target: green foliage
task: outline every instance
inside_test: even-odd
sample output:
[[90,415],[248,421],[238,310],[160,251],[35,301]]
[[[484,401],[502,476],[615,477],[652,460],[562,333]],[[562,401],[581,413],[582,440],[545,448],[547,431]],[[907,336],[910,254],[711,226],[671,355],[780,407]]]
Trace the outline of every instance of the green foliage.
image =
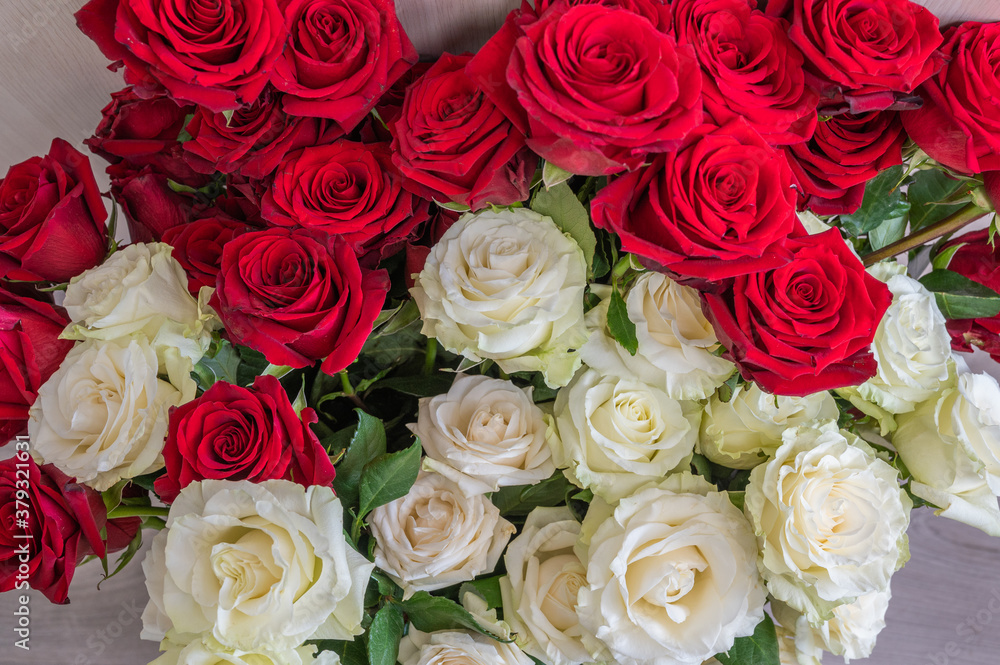
[[337,473],[333,485],[335,490],[345,506],[357,506],[359,499],[359,488],[365,466],[375,459],[386,453],[386,437],[384,424],[378,419],[357,408],[359,422],[343,460],[337,466]]
[[557,471],[551,477],[535,485],[501,487],[499,491],[492,493],[491,500],[504,516],[525,516],[535,508],[541,506],[556,506],[566,503],[570,495],[579,489],[568,481],[561,471]]
[[381,455],[370,462],[364,467],[360,481],[360,495],[358,516],[362,518],[375,508],[390,502],[405,495],[415,482],[420,469],[422,448],[418,442],[414,442],[410,447],[399,452]]
[[886,224],[893,225],[898,224],[898,218],[905,219],[911,205],[906,199],[900,188],[904,180],[903,166],[899,165],[885,170],[867,183],[862,205],[854,214],[840,216],[841,225],[849,235],[858,236],[872,232]]
[[963,319],[996,316],[1000,311],[1000,294],[958,273],[948,270],[934,270],[918,280],[936,296],[937,305],[947,319]]
[[769,616],[765,614],[763,621],[758,624],[753,635],[736,639],[732,648],[726,653],[715,655],[722,665],[780,665],[777,637],[776,630],[773,622]]
[[909,216],[911,232],[919,230],[943,219],[962,207],[962,203],[953,204],[945,203],[947,199],[961,190],[963,186],[962,182],[949,177],[939,169],[925,169],[914,174],[908,188],[907,198],[911,206]]
[[400,641],[403,635],[404,627],[404,614],[398,605],[390,603],[380,608],[375,615],[368,632],[368,647],[367,652],[370,665],[395,665],[398,655]]
[[628,317],[627,304],[619,291],[615,289],[612,293],[607,316],[607,324],[610,335],[633,356],[637,353],[638,343],[635,323]]
[[205,391],[217,382],[222,381],[232,384],[238,384],[238,371],[241,361],[239,353],[228,341],[217,338],[212,341],[208,351],[198,363],[193,368],[192,375],[201,391]]
[[460,598],[466,590],[472,590],[485,600],[489,609],[497,608],[502,606],[502,596],[499,582],[503,575],[496,575],[470,581],[461,585],[459,592]]
[[589,213],[565,181],[546,189],[540,189],[531,201],[531,209],[540,214],[550,217],[561,230],[571,236],[582,249],[588,268],[593,264],[596,250],[597,240],[590,223]]
[[466,629],[472,630],[494,638],[500,641],[511,642],[500,635],[485,628],[466,610],[462,606],[447,598],[433,596],[425,591],[418,591],[408,599],[398,602],[410,621],[413,627],[425,632],[432,632],[445,630]]

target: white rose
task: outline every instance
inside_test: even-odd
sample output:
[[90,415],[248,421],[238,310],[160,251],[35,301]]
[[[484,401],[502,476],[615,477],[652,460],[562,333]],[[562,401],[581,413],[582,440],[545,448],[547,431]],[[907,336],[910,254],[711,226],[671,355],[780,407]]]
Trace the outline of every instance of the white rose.
[[419,439],[426,455],[424,467],[449,477],[459,483],[467,494],[491,492],[508,485],[533,485],[551,476],[556,471],[546,439],[548,425],[541,410],[532,401],[531,388],[520,389],[511,382],[478,375],[459,375],[446,394],[420,399],[417,423],[408,426]]
[[171,506],[165,529],[157,535],[142,564],[150,599],[143,614],[143,639],[161,639],[169,632],[173,641],[186,642],[208,635],[229,649],[279,651],[296,649],[307,639],[351,640],[362,633],[363,599],[373,565],[347,544],[343,534],[343,507],[331,488],[323,486],[304,487],[286,480],[271,480],[263,482],[205,480],[186,486]]
[[861,410],[879,420],[883,435],[895,429],[894,415],[912,411],[917,403],[927,400],[944,387],[948,381],[951,352],[950,336],[946,328],[945,320],[938,308],[933,294],[917,281],[906,276],[905,267],[893,262],[876,264],[870,271],[885,281],[893,296],[893,301],[879,325],[871,347],[878,365],[877,374],[860,386],[837,390]]
[[569,665],[590,662],[592,657],[582,643],[582,631],[576,611],[578,590],[586,584],[586,569],[573,551],[581,529],[568,507],[548,508],[538,507],[529,514],[520,535],[511,542],[504,557],[507,573],[500,581],[505,618],[517,635],[518,644],[529,654],[549,665]]
[[816,425],[791,428],[784,433],[783,443],[770,461],[753,469],[745,497],[745,512],[753,524],[761,553],[760,568],[771,595],[802,613],[815,625],[832,617],[833,608],[869,592],[887,589],[890,577],[908,558],[906,533],[912,503],[898,483],[898,471],[881,459],[863,440],[838,428],[835,422],[827,421]]
[[440,474],[421,471],[416,482],[405,496],[374,509],[368,519],[376,541],[375,562],[410,595],[416,591],[438,589],[469,580],[494,569],[508,541],[517,529],[500,515],[498,509],[482,494],[467,496],[455,482]]
[[756,567],[757,550],[749,524],[725,493],[710,491],[703,495],[649,488],[621,501],[611,517],[599,525],[581,556],[587,566],[587,586],[579,591],[577,611],[583,628],[600,641],[589,646],[597,661],[610,659],[622,665],[688,665],[701,662],[732,647],[736,637],[751,635],[763,617],[764,593]]
[[826,391],[800,397],[767,394],[755,384],[736,386],[728,403],[713,395],[705,408],[699,440],[699,452],[717,464],[736,469],[748,469],[760,464],[780,446],[782,434],[786,429],[818,419],[836,419],[839,414],[834,397]]
[[626,295],[628,317],[636,325],[637,353],[633,356],[612,338],[607,329],[607,315],[611,293],[609,288],[595,288],[594,292],[604,292],[604,300],[587,314],[586,322],[594,332],[580,352],[585,364],[606,374],[635,378],[664,390],[671,398],[694,400],[706,398],[733,373],[734,364],[713,354],[719,345],[715,332],[702,312],[699,293],[695,289],[676,283],[661,273],[647,272],[638,278]]
[[612,502],[631,494],[644,484],[657,481],[688,462],[697,439],[702,409],[697,403],[675,401],[662,390],[633,379],[604,376],[592,369],[578,374],[570,384],[558,392],[554,406],[558,435],[551,440],[556,466],[566,469],[571,480]]
[[794,642],[798,665],[822,665],[824,651],[843,657],[845,664],[854,659],[868,658],[874,649],[877,636],[885,627],[885,616],[891,595],[887,590],[864,594],[853,602],[834,607],[832,618],[818,627],[811,626],[807,618],[781,603],[772,603],[772,610],[782,624],[793,628]]
[[304,645],[296,648],[270,652],[261,650],[247,651],[226,648],[210,637],[206,637],[184,645],[179,645],[166,640],[160,645],[163,653],[149,665],[338,665],[341,661],[334,651],[324,651],[316,654],[317,647],[313,645]]
[[159,368],[156,354],[144,337],[105,342],[92,340],[74,346],[55,373],[40,387],[38,397],[30,410],[29,429],[33,453],[44,463],[51,463],[68,475],[100,491],[106,490],[120,480],[156,471],[163,466],[162,451],[167,429],[169,409],[195,398],[196,385],[190,377],[190,361],[178,358],[171,361],[165,369],[171,381],[158,378]]
[[496,212],[487,210],[462,216],[431,250],[411,292],[423,319],[422,333],[441,342],[445,348],[473,360],[494,359],[505,372],[542,371],[547,384],[554,387],[566,384],[580,364],[578,349],[586,342],[587,334],[583,322],[583,294],[586,284],[587,265],[581,248],[548,218],[526,209]]
[[67,287],[64,305],[72,322],[63,337],[80,340],[89,339],[111,340],[125,338],[138,333],[144,334],[163,359],[163,353],[170,349],[197,364],[211,343],[212,331],[221,324],[207,304],[213,289],[203,288],[198,301],[189,294],[185,271],[172,255],[172,247],[162,243],[138,243],[126,247],[110,256],[104,263],[73,278]]
[[996,496],[1000,491],[1000,388],[994,378],[984,374],[963,373],[958,375],[956,386],[945,390],[938,396],[918,406],[914,412],[898,416],[898,430],[893,434],[892,443],[912,476],[911,491],[917,496],[939,507],[937,514],[974,526],[994,536],[1000,536],[1000,509]]

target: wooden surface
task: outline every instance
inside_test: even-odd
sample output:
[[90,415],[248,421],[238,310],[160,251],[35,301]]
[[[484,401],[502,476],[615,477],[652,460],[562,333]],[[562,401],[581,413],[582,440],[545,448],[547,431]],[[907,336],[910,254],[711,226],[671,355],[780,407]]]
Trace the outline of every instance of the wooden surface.
[[[916,510],[910,530],[912,561],[893,578],[893,595],[886,628],[868,665],[1000,665],[1000,541],[968,527]],[[119,75],[106,71],[106,63],[95,46],[76,30],[72,16],[83,0],[0,0],[0,174],[11,164],[46,151],[52,138],[57,135],[77,144],[91,134],[111,91],[123,87]],[[80,570],[71,588],[71,606],[51,606],[39,593],[31,594],[31,652],[13,648],[14,593],[0,594],[0,665],[144,665],[157,656],[156,645],[138,640],[139,614],[147,599],[138,558],[125,572],[96,589],[100,568],[93,563]],[[488,37],[517,0],[397,0],[400,17],[422,54],[474,49]],[[946,23],[961,19],[1000,20],[1000,0],[920,0]],[[838,665],[838,658],[828,657],[824,663]]]

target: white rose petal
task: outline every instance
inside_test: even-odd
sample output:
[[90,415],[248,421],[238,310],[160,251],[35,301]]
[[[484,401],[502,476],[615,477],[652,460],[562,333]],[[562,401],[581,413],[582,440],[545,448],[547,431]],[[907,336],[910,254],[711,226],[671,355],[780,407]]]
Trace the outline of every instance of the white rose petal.
[[375,563],[401,586],[408,595],[420,590],[430,591],[466,581],[493,570],[510,538],[517,529],[500,515],[498,509],[482,494],[467,496],[457,483],[440,474],[422,471],[407,495],[373,510],[369,518],[371,529],[376,540]]
[[798,665],[822,665],[824,651],[843,658],[845,663],[869,657],[874,649],[877,636],[885,627],[885,616],[891,595],[887,590],[864,594],[853,602],[837,606],[833,611],[832,618],[817,627],[812,626],[807,618],[781,603],[773,603],[772,608],[780,623],[793,627],[795,649]]
[[914,478],[910,488],[914,494],[939,507],[937,514],[974,526],[994,536],[1000,536],[1000,510],[996,495],[1000,493],[1000,387],[994,378],[984,374],[963,373],[958,375],[955,387],[944,390],[940,395],[919,405],[914,412],[899,416],[897,429],[891,441]]
[[172,350],[196,364],[208,349],[214,329],[220,327],[220,322],[207,304],[213,290],[205,287],[197,300],[189,294],[185,271],[172,255],[172,247],[162,243],[137,243],[114,253],[104,263],[73,278],[67,287],[64,305],[72,322],[63,337],[80,340],[89,339],[112,340],[130,337],[138,333],[145,335],[164,362],[164,353]]
[[585,364],[606,374],[637,379],[662,389],[673,399],[697,400],[706,398],[733,373],[734,364],[713,354],[718,347],[718,340],[712,327],[702,312],[699,294],[695,289],[678,284],[661,273],[649,272],[640,276],[627,292],[626,301],[629,319],[636,324],[637,351],[634,357],[611,337],[606,324],[611,289],[594,288],[595,292],[604,294],[604,300],[587,314],[586,323],[595,331],[580,352]]
[[541,410],[532,401],[530,388],[522,389],[507,381],[476,375],[458,375],[447,394],[419,400],[418,423],[408,426],[419,439],[426,455],[425,466],[450,477],[461,485],[467,494],[492,492],[509,485],[533,485],[551,476],[555,469],[546,440],[548,425]]
[[736,386],[728,403],[714,395],[705,407],[699,440],[699,452],[717,464],[738,469],[749,469],[764,461],[780,446],[782,434],[786,429],[818,419],[836,419],[839,414],[835,401],[830,393],[826,391],[803,397],[773,395],[764,392],[755,384]]
[[838,428],[835,422],[827,421],[820,424],[795,427],[784,432],[783,443],[770,461],[753,469],[745,498],[745,512],[753,524],[761,554],[759,565],[771,595],[806,615],[815,626],[832,617],[834,608],[869,592],[886,590],[891,575],[908,560],[906,532],[912,503],[898,484],[898,471],[878,457],[866,442]]
[[30,410],[29,428],[34,454],[44,463],[52,463],[63,472],[100,491],[106,490],[120,480],[156,471],[163,466],[162,453],[170,408],[190,401],[196,394],[196,385],[190,377],[191,365],[188,359],[175,358],[163,370],[170,375],[171,382],[158,378],[159,366],[155,352],[145,338],[141,337],[107,342],[92,340],[74,346],[57,370],[39,390],[38,398]]
[[331,488],[320,486],[303,487],[290,481],[272,480],[260,483],[205,480],[186,487],[171,506],[166,528],[157,535],[143,563],[150,600],[143,614],[143,639],[161,639],[169,632],[172,640],[181,643],[208,636],[230,650],[281,652],[298,648],[307,639],[349,640],[362,633],[363,597],[373,565],[347,544],[343,534],[343,507]]
[[567,475],[577,484],[612,502],[629,495],[645,484],[659,481],[671,472],[685,465],[692,455],[700,424],[701,406],[694,402],[682,402],[672,399],[662,390],[635,380],[604,376],[593,369],[578,374],[570,384],[559,391],[554,406],[558,435],[551,440],[555,465],[567,469]]
[[518,644],[528,653],[549,665],[577,665],[592,660],[582,641],[583,631],[576,613],[577,593],[586,583],[586,569],[573,550],[581,529],[568,507],[548,508],[538,507],[529,514],[520,535],[509,544],[505,557],[507,574],[500,582],[505,617],[517,635]]
[[173,644],[168,638],[161,646],[163,653],[149,665],[339,665],[340,659],[334,651],[326,651],[316,654],[317,647],[313,645],[305,645],[292,649],[271,652],[264,650],[245,651],[237,649],[229,649],[219,644],[209,636],[184,645]]
[[756,567],[757,550],[749,524],[725,493],[679,494],[652,487],[622,501],[611,516],[596,528],[586,554],[588,586],[580,590],[577,609],[582,626],[599,640],[588,645],[596,660],[612,660],[623,665],[687,665],[699,663],[730,648],[737,637],[750,635],[763,617],[765,596]]
[[583,299],[587,268],[582,249],[548,218],[526,209],[499,212],[485,211],[465,215],[446,232],[430,252],[411,292],[423,319],[422,333],[441,342],[443,346],[472,360],[493,359],[507,372],[541,371],[550,387],[565,385],[580,365],[578,349],[588,340],[583,321]]

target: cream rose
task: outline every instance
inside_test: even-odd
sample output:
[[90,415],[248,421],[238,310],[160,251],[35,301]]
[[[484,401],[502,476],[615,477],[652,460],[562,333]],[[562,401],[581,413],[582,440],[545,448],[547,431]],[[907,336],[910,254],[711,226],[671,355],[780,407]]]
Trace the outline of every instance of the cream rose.
[[149,664],[152,665],[338,665],[341,661],[334,651],[326,651],[316,653],[317,647],[313,645],[306,645],[295,648],[272,652],[256,650],[246,651],[229,649],[219,644],[209,636],[184,645],[178,645],[165,640],[161,647],[163,654]]
[[578,665],[593,660],[582,641],[582,631],[576,611],[578,591],[586,584],[586,569],[573,549],[581,529],[568,507],[547,508],[538,507],[529,514],[520,535],[511,542],[504,557],[507,573],[500,581],[505,619],[516,634],[518,643],[524,651],[549,665]]
[[1000,491],[1000,387],[994,378],[984,374],[963,373],[958,375],[955,387],[944,390],[940,395],[918,406],[914,412],[898,416],[898,430],[892,435],[892,443],[912,475],[911,490],[915,495],[939,507],[937,514],[974,526],[994,536],[1000,536],[1000,509],[996,496]]
[[440,474],[421,471],[416,482],[405,496],[373,510],[369,518],[370,527],[376,540],[375,562],[410,595],[419,590],[435,590],[466,581],[493,570],[515,529],[513,525],[501,517],[498,509],[482,494],[467,496],[455,482]]
[[904,267],[894,262],[874,265],[870,271],[885,282],[893,295],[893,301],[878,327],[872,345],[872,350],[878,365],[877,374],[859,386],[837,390],[839,394],[848,399],[861,410],[879,420],[883,436],[893,430],[896,424],[892,416],[909,412],[943,388],[948,381],[951,352],[951,344],[944,318],[937,306],[934,295],[917,281],[906,276]]
[[874,649],[877,636],[885,627],[885,617],[891,595],[887,590],[864,594],[853,602],[837,606],[833,611],[833,617],[818,627],[812,627],[807,618],[781,603],[772,603],[772,611],[781,623],[792,628],[798,665],[822,665],[824,651],[843,658],[846,664],[851,660],[869,657]]
[[125,338],[140,333],[146,336],[163,359],[163,352],[173,351],[197,364],[211,343],[212,331],[221,325],[207,304],[213,290],[205,287],[197,300],[189,294],[185,271],[172,255],[172,247],[162,243],[138,243],[126,247],[110,256],[104,263],[73,278],[67,287],[64,305],[72,322],[63,337],[80,340],[89,339],[111,340]]
[[577,484],[612,502],[629,495],[646,483],[655,482],[688,462],[697,439],[702,409],[697,403],[675,401],[662,390],[636,380],[603,375],[592,369],[578,374],[571,383],[557,394],[554,407],[558,436],[551,440],[556,466],[566,469],[568,477]]
[[166,528],[157,535],[143,563],[150,600],[144,612],[142,638],[161,640],[168,631],[173,641],[186,643],[207,635],[231,650],[280,652],[299,648],[306,639],[331,639],[350,640],[362,633],[363,596],[374,566],[347,544],[343,534],[343,507],[331,488],[322,486],[303,487],[290,481],[272,480],[263,482],[206,480],[186,486],[171,506]]
[[908,560],[906,531],[912,502],[899,486],[898,471],[876,455],[869,445],[854,435],[839,429],[834,421],[826,421],[819,424],[792,428],[784,432],[783,443],[770,461],[753,469],[745,498],[745,512],[753,524],[761,554],[759,566],[772,596],[806,615],[815,626],[832,617],[834,606],[849,602],[866,593],[887,589],[891,575]]
[[634,357],[611,337],[606,324],[611,291],[608,287],[593,289],[604,296],[601,303],[588,312],[586,322],[594,332],[580,351],[585,364],[606,374],[634,378],[662,389],[673,399],[697,400],[706,398],[734,372],[734,364],[713,354],[719,344],[713,329],[702,312],[699,293],[695,289],[676,283],[661,273],[647,272],[639,277],[625,296],[629,320],[636,324],[637,351]]
[[417,423],[408,426],[419,439],[426,455],[423,466],[457,481],[467,494],[491,492],[508,485],[533,485],[551,476],[555,469],[550,449],[546,442],[548,426],[543,413],[532,401],[531,388],[521,389],[510,382],[484,376],[459,374],[446,394],[420,399]]
[[100,491],[106,490],[120,480],[155,471],[163,466],[162,453],[170,408],[187,402],[195,397],[196,385],[190,377],[191,365],[187,359],[173,359],[164,369],[170,381],[157,377],[160,370],[155,352],[144,337],[105,342],[92,340],[74,346],[57,370],[40,389],[38,397],[30,410],[29,429],[33,452],[41,462],[53,464],[65,473]]
[[587,267],[581,248],[548,218],[526,209],[496,212],[487,210],[461,217],[432,249],[411,293],[423,317],[423,334],[438,339],[445,348],[475,361],[493,358],[505,371],[542,371],[547,384],[554,387],[566,384],[580,364],[578,349],[588,340],[583,321],[583,294],[586,284]]
[[780,446],[782,434],[786,429],[818,419],[836,419],[839,414],[835,401],[830,393],[825,391],[802,397],[772,395],[764,392],[755,384],[736,386],[728,403],[714,395],[707,403],[702,421],[698,447],[699,452],[717,464],[736,469],[749,469],[766,460]]
[[589,645],[595,660],[612,660],[623,665],[691,665],[728,650],[737,637],[750,635],[763,617],[764,593],[756,567],[757,551],[750,525],[724,492],[678,493],[651,487],[621,501],[612,516],[598,525],[587,546],[581,546],[579,554],[587,567],[587,586],[579,591],[577,611],[583,628],[598,639]]

